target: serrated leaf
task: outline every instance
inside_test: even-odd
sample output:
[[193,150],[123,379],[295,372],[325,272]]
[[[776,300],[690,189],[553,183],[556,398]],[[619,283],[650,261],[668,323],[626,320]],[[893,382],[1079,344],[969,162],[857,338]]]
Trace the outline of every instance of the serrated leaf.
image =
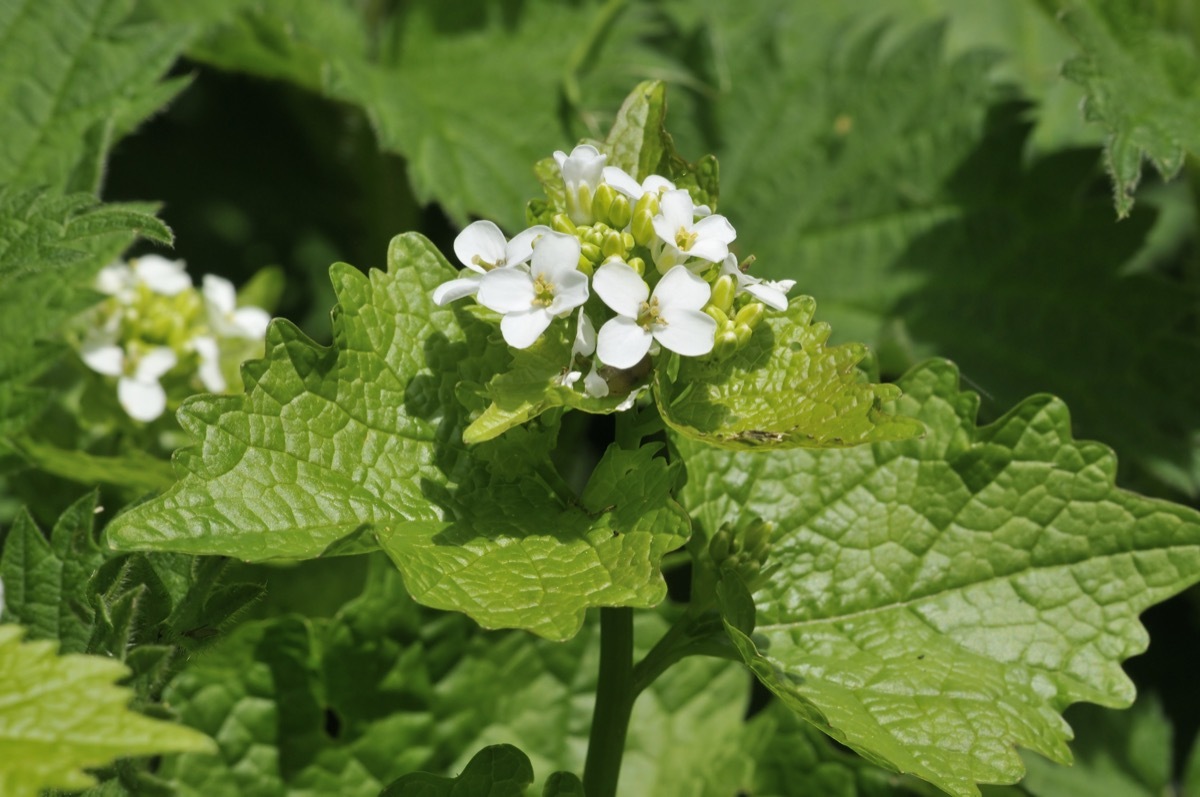
[[533,781],[533,770],[527,756],[513,745],[494,745],[477,752],[458,777],[445,777],[427,773],[415,773],[404,776],[384,789],[379,797],[523,797],[526,789]]
[[426,605],[466,612],[486,626],[517,626],[562,639],[578,631],[585,607],[596,605],[652,606],[666,595],[658,566],[660,557],[686,540],[687,517],[671,500],[672,470],[648,454],[613,454],[613,463],[632,457],[647,469],[648,479],[633,489],[641,516],[601,503],[575,503],[557,483],[547,461],[555,426],[522,427],[495,441],[468,448],[461,438],[469,413],[454,396],[460,380],[485,383],[506,359],[490,325],[461,308],[440,308],[432,303],[431,290],[455,272],[422,236],[406,235],[392,241],[388,273],[372,272],[369,278],[342,264],[331,271],[341,304],[335,310],[335,348],[319,348],[288,323],[276,322],[267,334],[268,359],[247,366],[245,396],[196,398],[185,404],[179,420],[202,442],[176,455],[183,478],[162,496],[115,519],[108,529],[108,541],[120,547],[223,554],[249,560],[315,557],[329,550],[352,552],[382,544],[402,571],[413,594]]
[[658,445],[628,452],[611,446],[597,465],[577,505],[549,502],[517,483],[494,493],[477,494],[455,522],[428,524],[423,528],[381,528],[377,533],[380,544],[404,574],[406,585],[418,601],[431,607],[463,611],[487,628],[523,628],[550,639],[569,639],[581,628],[586,609],[595,606],[655,606],[667,596],[659,568],[663,555],[685,543],[690,526],[685,512],[670,497],[679,471],[655,455]]
[[173,751],[209,752],[215,748],[210,739],[192,730],[141,716],[125,708],[131,692],[114,684],[128,672],[121,664],[106,658],[73,654],[57,657],[54,642],[22,642],[19,626],[0,625],[0,792],[13,797],[34,797],[47,788],[75,790],[89,787],[96,781],[82,770],[106,764],[115,758]]
[[675,376],[664,366],[656,371],[656,398],[663,420],[677,432],[712,445],[728,448],[842,447],[875,441],[906,439],[921,434],[922,426],[912,419],[890,415],[882,410],[882,403],[898,397],[896,386],[867,384],[855,367],[867,352],[861,345],[824,346],[831,331],[826,323],[812,323],[816,303],[808,296],[793,299],[786,313],[768,316],[745,346],[728,358],[683,359]]
[[1078,700],[1119,707],[1132,701],[1133,687],[1120,668],[1120,661],[1145,649],[1147,638],[1137,614],[1200,579],[1200,515],[1189,509],[1114,488],[1115,458],[1104,446],[1073,441],[1065,406],[1048,396],[1028,399],[990,427],[974,427],[978,398],[958,390],[958,374],[950,364],[934,361],[901,380],[907,394],[894,408],[922,419],[929,432],[923,440],[846,450],[732,454],[677,440],[690,471],[707,477],[689,482],[683,496],[708,531],[746,511],[778,524],[771,560],[779,567],[756,592],[757,628],[751,636],[726,626],[753,670],[791,709],[874,761],[919,776],[957,795],[977,794],[976,782],[1015,782],[1023,772],[1015,747],[1027,747],[1060,762],[1068,760],[1069,729],[1058,712]]
[[1045,4],[1058,8],[1060,21],[1081,46],[1082,54],[1063,65],[1063,75],[1087,89],[1083,108],[1086,118],[1103,126],[1109,135],[1106,150],[1106,164],[1114,183],[1114,200],[1119,217],[1127,216],[1132,207],[1143,160],[1149,160],[1165,179],[1171,178],[1182,168],[1186,154],[1200,155],[1200,55],[1197,43],[1180,30],[1169,4],[1150,4],[1129,0],[1044,0]]
[[183,48],[189,31],[181,26],[161,23],[139,23],[128,19],[136,6],[132,0],[73,0],[50,3],[10,3],[0,17],[0,92],[0,125],[5,131],[5,146],[0,152],[0,184],[93,192],[98,189],[105,157],[111,145],[172,98],[186,81],[159,82]]

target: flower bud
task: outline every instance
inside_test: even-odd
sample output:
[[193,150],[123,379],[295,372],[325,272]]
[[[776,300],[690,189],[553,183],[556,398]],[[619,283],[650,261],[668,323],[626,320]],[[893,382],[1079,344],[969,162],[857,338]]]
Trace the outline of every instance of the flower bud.
[[608,211],[608,221],[615,228],[622,229],[629,224],[633,214],[628,198],[621,194],[617,194],[612,203]]
[[599,248],[602,245],[605,237],[605,229],[603,225],[598,224],[587,227],[581,227],[579,228],[582,233],[581,242],[585,244],[590,244]]
[[648,212],[651,217],[657,215],[660,211],[658,195],[656,193],[646,192],[637,201],[633,209],[633,218],[641,213]]
[[729,322],[728,316],[719,307],[714,304],[709,304],[703,308],[703,312],[710,316],[717,324],[719,330],[724,328]]
[[605,236],[601,246],[602,253],[607,257],[624,257],[626,250],[620,233],[613,231],[609,231]]
[[730,311],[736,290],[736,284],[732,275],[727,274],[718,278],[713,285],[710,302],[721,310],[726,314]]
[[713,536],[710,540],[709,545],[709,554],[712,560],[719,565],[729,557],[732,539],[732,535],[728,525],[723,525]]
[[639,257],[634,257],[625,262],[639,274],[639,276],[644,276],[645,272],[645,263],[643,259]]
[[631,249],[636,245],[636,241],[631,233],[626,231],[621,233],[623,245],[626,250],[627,251]]
[[581,254],[577,264],[578,270],[590,278],[593,274],[594,270],[593,262],[588,259],[585,254]]
[[596,190],[592,197],[591,211],[594,217],[597,221],[604,222],[609,220],[610,210],[614,200],[619,195],[608,183],[603,183]]
[[723,332],[717,333],[714,343],[713,353],[719,358],[724,358],[734,353],[738,348],[738,338],[734,332]]
[[560,213],[553,216],[550,225],[553,230],[566,234],[575,235],[577,232],[577,227],[566,214]]
[[745,550],[758,559],[762,559],[764,555],[770,546],[770,539],[774,525],[761,519],[757,519],[748,526],[743,534],[745,542]]
[[744,324],[736,324],[733,333],[737,342],[737,347],[740,348],[746,345],[750,340],[753,334],[753,330],[748,326]]
[[592,243],[583,243],[581,247],[581,252],[582,256],[592,263],[597,263],[602,260],[603,254],[599,246]]
[[655,232],[653,226],[653,214],[647,210],[635,210],[632,218],[631,227],[631,231],[636,243],[647,247],[655,238]]
[[748,303],[737,312],[735,319],[735,323],[746,326],[752,330],[756,328],[761,321],[765,313],[765,307],[761,302],[753,301]]

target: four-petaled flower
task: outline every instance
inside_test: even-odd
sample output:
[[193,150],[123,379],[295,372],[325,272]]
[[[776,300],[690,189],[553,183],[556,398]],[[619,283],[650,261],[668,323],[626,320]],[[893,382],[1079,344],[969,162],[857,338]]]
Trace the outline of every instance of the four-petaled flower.
[[682,266],[674,267],[664,275],[651,294],[647,285],[633,268],[621,261],[609,261],[596,270],[593,287],[604,303],[618,314],[599,330],[596,353],[603,362],[616,368],[629,368],[637,364],[649,351],[654,340],[670,350],[686,356],[701,356],[712,351],[717,324],[712,318],[701,311],[711,296],[711,289],[708,283]]
[[564,181],[566,209],[568,217],[576,224],[589,224],[594,221],[592,213],[592,197],[603,181],[603,171],[607,156],[599,152],[594,146],[582,144],[575,147],[569,156],[561,151],[555,151],[553,156],[559,167]]
[[508,242],[497,225],[490,221],[480,220],[469,225],[455,238],[454,251],[461,263],[473,273],[446,282],[436,288],[433,295],[434,302],[440,306],[477,293],[483,275],[495,269],[517,266],[530,260],[533,243],[537,237],[550,232],[550,228],[544,225],[536,225],[523,231]]
[[730,274],[735,277],[737,284],[737,293],[747,293],[767,306],[778,311],[785,311],[788,307],[788,300],[786,294],[795,284],[795,280],[785,280],[773,281],[760,279],[745,273],[739,268],[737,259],[735,255],[730,254],[723,262],[720,275]]
[[482,276],[476,299],[480,304],[502,314],[501,331],[506,342],[514,348],[523,349],[532,345],[556,317],[562,316],[585,303],[589,294],[587,276],[577,269],[582,246],[575,236],[549,231],[539,240],[533,250],[530,268],[504,268],[491,270]]
[[651,220],[658,240],[654,257],[656,265],[661,272],[665,273],[675,266],[693,258],[712,263],[721,262],[729,253],[728,245],[736,238],[736,231],[723,215],[710,215],[695,221],[696,210],[690,195],[686,190],[679,189],[665,192],[660,199],[660,213]]

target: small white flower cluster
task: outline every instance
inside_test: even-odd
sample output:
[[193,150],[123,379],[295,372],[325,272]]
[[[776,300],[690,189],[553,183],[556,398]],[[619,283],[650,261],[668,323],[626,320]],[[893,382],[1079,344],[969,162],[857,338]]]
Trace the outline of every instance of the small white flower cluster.
[[262,341],[271,316],[258,307],[237,307],[235,287],[228,280],[212,274],[204,275],[200,292],[195,289],[182,261],[171,261],[153,254],[132,260],[108,264],[97,276],[93,287],[108,297],[84,315],[85,328],[78,348],[81,359],[89,368],[105,376],[117,378],[117,400],[132,419],[143,422],[155,421],[166,409],[168,395],[160,380],[173,372],[211,392],[224,392],[228,387],[222,367],[222,351],[232,341]]
[[784,311],[793,281],[767,282],[748,275],[729,249],[737,234],[726,218],[694,203],[691,194],[662,176],[652,174],[640,183],[622,169],[606,165],[606,155],[587,144],[576,146],[570,155],[555,151],[565,190],[563,205],[550,211],[549,224],[534,225],[508,240],[492,221],[475,221],[457,236],[453,250],[468,272],[437,287],[432,298],[440,305],[471,295],[480,304],[503,315],[499,327],[506,343],[519,350],[532,346],[556,319],[567,318],[578,308],[572,361],[565,364],[558,384],[573,387],[583,375],[576,365],[591,366],[581,388],[587,397],[607,397],[615,372],[632,369],[664,348],[684,356],[726,355],[746,344],[767,308]]

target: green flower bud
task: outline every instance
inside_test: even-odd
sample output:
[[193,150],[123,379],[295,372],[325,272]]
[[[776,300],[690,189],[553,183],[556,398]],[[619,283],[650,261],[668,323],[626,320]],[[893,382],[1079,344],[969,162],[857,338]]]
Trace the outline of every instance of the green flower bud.
[[541,224],[549,225],[553,215],[552,209],[547,201],[543,199],[531,199],[526,206],[525,216],[528,226],[533,226]]
[[728,314],[732,306],[734,297],[736,290],[736,282],[732,275],[727,274],[718,278],[713,285],[710,303],[714,305],[722,310],[724,314]]
[[734,331],[733,331],[739,348],[746,345],[750,340],[753,334],[753,330],[748,326],[744,324],[736,324]]
[[637,201],[633,209],[633,216],[648,212],[652,217],[658,214],[660,210],[658,195],[650,192],[645,192]]
[[761,302],[755,301],[751,301],[738,311],[735,318],[735,322],[740,325],[744,325],[752,330],[756,328],[761,321],[765,313],[765,307]]
[[590,277],[593,275],[594,269],[593,262],[588,259],[585,254],[581,254],[579,258],[577,266],[579,271]]
[[738,348],[738,340],[736,335],[732,332],[719,332],[715,337],[713,353],[719,358],[724,358],[734,353]]
[[599,263],[603,258],[603,254],[599,246],[592,243],[583,243],[581,247],[582,256],[592,263]]
[[586,244],[590,244],[599,248],[602,246],[605,236],[605,228],[601,225],[597,224],[590,227],[583,227],[579,228],[582,233],[581,242]]
[[591,207],[593,215],[598,221],[604,222],[610,220],[610,210],[614,200],[619,195],[609,184],[605,183],[599,186],[592,197],[592,203]]
[[643,259],[639,257],[634,257],[625,262],[641,276],[644,276],[645,272],[645,263]]
[[623,232],[621,233],[623,245],[627,252],[637,244],[633,236],[630,232]]
[[[589,186],[585,183],[579,185],[576,195],[577,199],[576,205],[584,217],[593,218],[593,195]],[[568,207],[570,207],[570,203],[568,198]]]
[[626,250],[620,233],[613,231],[607,233],[601,246],[601,250],[606,257],[624,257]]
[[647,247],[655,238],[655,233],[652,221],[654,214],[646,210],[635,210],[632,218],[631,227],[631,231],[636,243]]
[[719,565],[727,559],[730,553],[730,545],[733,538],[728,525],[723,525],[713,536],[710,540],[709,547],[709,554],[712,560]]
[[572,235],[577,235],[577,227],[565,213],[559,213],[552,217],[550,225],[552,229],[559,232]]
[[633,214],[628,198],[621,194],[617,194],[612,203],[608,211],[608,221],[615,228],[620,229],[629,224]]
[[773,524],[759,519],[751,523],[744,532],[745,548],[751,555],[758,559],[762,559],[770,546],[770,539],[773,529]]
[[714,304],[709,304],[703,308],[703,312],[710,316],[718,325],[718,330],[723,329],[729,322],[729,318],[719,307]]

